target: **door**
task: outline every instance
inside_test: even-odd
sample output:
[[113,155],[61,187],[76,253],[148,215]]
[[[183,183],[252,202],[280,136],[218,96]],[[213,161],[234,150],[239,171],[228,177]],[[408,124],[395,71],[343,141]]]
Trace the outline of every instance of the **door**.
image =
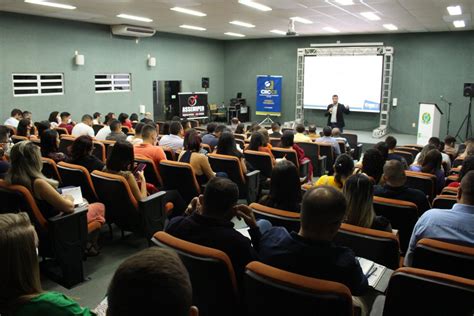
[[153,82],[153,99],[154,121],[162,121],[171,120],[173,116],[179,116],[179,110],[178,93],[181,92],[181,81],[167,81],[157,80]]

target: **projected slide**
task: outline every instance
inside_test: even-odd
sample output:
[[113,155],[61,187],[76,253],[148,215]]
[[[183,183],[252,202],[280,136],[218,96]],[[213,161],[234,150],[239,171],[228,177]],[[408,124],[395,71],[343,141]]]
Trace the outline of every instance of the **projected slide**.
[[380,107],[382,84],[383,56],[306,56],[304,68],[304,109],[321,109],[326,110],[327,105],[331,103],[332,95],[337,94],[339,97],[339,102],[350,106],[351,111],[380,113]]

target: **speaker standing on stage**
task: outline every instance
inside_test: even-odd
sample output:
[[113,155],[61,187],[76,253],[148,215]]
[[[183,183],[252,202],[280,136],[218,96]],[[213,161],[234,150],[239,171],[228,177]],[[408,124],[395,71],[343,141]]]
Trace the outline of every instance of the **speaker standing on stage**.
[[349,106],[338,103],[338,95],[333,95],[332,99],[333,103],[328,105],[327,110],[324,116],[328,116],[328,121],[327,125],[331,127],[331,128],[338,127],[342,133],[345,125],[344,121],[344,117],[343,114],[348,114],[350,113]]

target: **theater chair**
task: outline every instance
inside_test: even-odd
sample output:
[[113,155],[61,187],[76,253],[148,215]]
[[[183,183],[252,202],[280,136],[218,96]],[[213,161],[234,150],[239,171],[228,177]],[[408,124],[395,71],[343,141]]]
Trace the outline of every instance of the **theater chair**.
[[413,158],[414,159],[420,151],[419,149],[412,147],[398,146],[394,149],[397,151],[400,151],[407,152],[411,153]]
[[136,200],[132,193],[128,183],[125,178],[119,175],[98,171],[97,170],[92,172],[92,181],[100,201],[105,204],[106,210],[106,220],[108,224],[115,223],[122,231],[131,231],[140,235],[144,235],[148,242],[154,233],[164,228],[166,217],[163,204],[163,198],[166,192],[161,192],[155,193],[141,200]]
[[353,151],[353,159],[358,160],[359,160],[363,150],[363,144],[359,143],[358,142],[358,135],[356,134],[347,133],[343,133],[342,132],[341,137],[346,139],[348,142],[350,146]]
[[79,165],[72,164],[64,162],[58,162],[57,168],[61,177],[63,187],[64,186],[72,186],[81,187],[82,196],[90,203],[98,202],[98,197],[95,190],[91,177],[88,170],[84,167]]
[[245,141],[241,139],[236,138],[235,140],[237,145],[238,144],[241,150],[244,150],[245,146]]
[[129,135],[129,134],[134,135],[134,132],[133,134],[128,126],[122,126],[121,130],[124,134]]
[[405,171],[407,179],[406,184],[409,188],[418,189],[424,192],[430,202],[432,202],[437,193],[436,190],[436,176],[432,174],[419,172],[409,171]]
[[400,258],[399,242],[397,236],[392,233],[368,228],[361,227],[343,223],[334,239],[334,242],[339,245],[347,247],[353,250],[356,255],[373,261],[377,263],[385,266],[391,269],[395,269],[399,268]]
[[409,166],[414,162],[414,158],[413,154],[407,151],[397,149],[397,150],[394,151],[394,153],[402,157],[406,160],[408,166]]
[[269,138],[269,141],[273,148],[274,147],[280,147],[281,145],[281,138]]
[[451,209],[456,202],[457,204],[457,197],[454,195],[439,195],[433,200],[432,207],[432,208],[447,209]]
[[269,207],[258,203],[253,203],[248,206],[253,210],[253,211],[257,219],[265,219],[271,222],[273,226],[281,226],[286,228],[289,233],[293,231],[298,232],[300,228],[300,214],[297,212],[292,212],[278,209]]
[[374,196],[373,202],[374,210],[377,215],[381,215],[385,217],[390,221],[392,228],[398,229],[401,252],[405,253],[407,249],[414,227],[418,219],[418,211],[417,207],[414,203],[400,200],[384,198],[376,196]]
[[96,157],[100,160],[105,163],[106,161],[106,150],[105,146],[102,142],[98,141],[93,141],[93,148],[92,155]]
[[237,157],[217,154],[209,154],[208,157],[212,170],[216,172],[225,172],[230,180],[237,184],[239,189],[239,199],[246,199],[248,204],[255,202],[258,198],[259,186],[259,177],[260,171],[257,170],[244,174],[239,160]]
[[299,171],[300,182],[303,183],[307,182],[309,177],[309,166],[310,160],[307,160],[302,164],[300,166],[299,161],[295,150],[290,148],[283,148],[273,147],[271,150],[275,158],[284,158],[292,162],[296,166]]
[[257,261],[253,261],[247,265],[244,280],[244,306],[246,306],[248,316],[276,315],[291,315],[306,316],[314,315],[353,316],[353,311],[352,298],[350,290],[344,285],[336,282],[313,278],[293,273],[273,267]]
[[179,162],[168,160],[161,160],[159,167],[159,172],[162,178],[164,190],[177,190],[184,199],[186,203],[190,203],[193,198],[199,196],[201,193],[201,189],[197,180],[193,169],[191,165],[187,163]]
[[175,152],[170,148],[165,146],[160,146],[158,147],[162,148],[166,156],[167,160],[173,161],[177,161],[177,156]]
[[158,169],[153,160],[150,159],[144,156],[139,155],[135,155],[134,159],[137,164],[138,164],[142,163],[146,165],[145,169],[143,170],[145,178],[147,183],[151,183],[152,184],[157,188],[159,188],[163,187],[163,182]]
[[60,136],[63,135],[69,135],[69,133],[67,129],[62,127],[57,127],[53,129],[56,130]]
[[298,142],[297,145],[301,147],[304,152],[306,157],[309,158],[313,166],[313,176],[321,176],[326,173],[327,165],[327,157],[320,155],[320,149],[319,144],[315,143],[305,142]]
[[441,195],[450,195],[457,196],[459,187],[444,187],[441,192]]
[[27,141],[29,140],[28,137],[25,136],[21,136],[13,135],[9,138],[11,138],[13,144],[16,144],[22,141]]
[[336,157],[333,146],[331,144],[319,143],[318,142],[319,148],[319,152],[321,156],[325,156],[326,158],[326,169],[329,175],[332,175],[334,171],[333,166],[335,162]]
[[177,238],[165,232],[157,232],[152,239],[152,243],[159,247],[164,248],[171,249],[177,252],[183,262],[189,273],[193,290],[193,305],[198,307],[200,315],[241,315],[238,310],[240,301],[235,274],[232,264],[227,254],[217,249],[206,247]]
[[43,164],[42,171],[43,175],[48,178],[53,179],[57,181],[61,184],[62,183],[60,175],[55,161],[49,158],[42,157],[41,159]]
[[417,242],[413,255],[412,267],[450,274],[465,278],[474,279],[474,247],[470,246],[465,246],[431,239],[423,238]]
[[455,159],[452,164],[452,168],[456,168],[457,167],[462,166],[463,162],[464,162],[464,158],[459,157]]
[[396,270],[390,279],[388,287],[386,292],[386,296],[378,296],[375,301],[370,315],[396,316],[403,315],[473,315],[474,307],[474,280],[426,270],[405,267]]
[[104,126],[105,125],[98,124],[94,124],[92,127],[94,131],[94,134],[97,135],[98,131],[102,129]]
[[413,148],[417,150],[419,151],[417,152],[421,152],[424,146],[423,145],[413,144],[407,144],[405,145],[400,146],[402,147]]
[[65,135],[61,135],[60,140],[59,146],[58,150],[66,155],[70,155],[70,149],[75,139],[76,138],[67,134],[63,134]]
[[245,159],[253,166],[255,170],[260,170],[260,176],[261,180],[270,179],[273,168],[272,160],[270,154],[264,152],[249,150],[245,150],[244,153]]
[[109,156],[112,149],[115,143],[115,141],[109,140],[102,140],[100,141],[104,146],[105,147],[106,159]]
[[341,153],[342,154],[346,153],[346,149],[345,142],[343,141],[338,141],[339,148]]
[[208,152],[208,153],[212,153],[214,149],[214,148],[207,144],[201,143],[200,147]]
[[0,179],[0,213],[16,213],[21,211],[28,213],[30,219],[36,230],[39,240],[39,255],[43,258],[40,264],[41,271],[52,280],[67,288],[70,288],[84,281],[83,259],[87,241],[88,234],[99,229],[101,225],[97,222],[87,224],[87,207],[82,207],[76,208],[74,212],[70,214],[59,215],[49,218],[45,218],[38,207],[30,191],[24,187],[19,185],[10,185]]

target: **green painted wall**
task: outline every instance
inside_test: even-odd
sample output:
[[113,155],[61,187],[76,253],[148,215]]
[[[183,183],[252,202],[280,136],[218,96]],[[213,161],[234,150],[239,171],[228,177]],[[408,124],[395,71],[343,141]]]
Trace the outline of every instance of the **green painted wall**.
[[[74,119],[79,120],[82,114],[97,111],[104,113],[109,111],[130,113],[138,111],[140,103],[146,105],[147,111],[152,111],[152,80],[183,80],[182,91],[201,91],[201,77],[210,77],[209,101],[219,103],[224,100],[224,49],[221,41],[159,33],[152,38],[145,38],[136,43],[134,39],[111,36],[108,26],[0,12],[0,121],[8,117],[11,109],[15,107],[33,112],[35,120],[47,119],[49,111],[57,110],[67,110],[73,114]],[[13,97],[11,75],[16,72],[63,72],[65,79],[65,95],[56,96]],[[132,74],[132,91],[128,93],[109,93],[95,94],[94,89],[94,74],[101,72],[109,73],[123,72]],[[80,67],[73,65],[73,55],[76,50],[85,55],[85,65]],[[156,68],[147,68],[146,61],[148,53],[157,58]]]
[[[236,92],[241,91],[255,114],[256,75],[269,74],[283,76],[282,106],[283,112],[280,121],[294,120],[294,108],[295,100],[297,48],[309,47],[311,43],[334,43],[339,39],[342,43],[359,42],[383,42],[388,46],[393,46],[395,51],[392,93],[392,97],[398,98],[398,107],[391,107],[390,124],[392,130],[409,134],[416,134],[417,128],[412,128],[412,123],[418,121],[418,102],[436,102],[444,110],[447,106],[439,100],[441,94],[453,103],[450,134],[455,132],[452,127],[459,126],[466,115],[468,106],[468,99],[462,96],[464,82],[474,82],[474,31],[459,32],[373,35],[308,37],[230,41],[225,43],[225,99],[235,96]],[[363,113],[351,113],[346,120],[347,128],[369,130],[378,126],[379,115]],[[304,119],[319,126],[326,123],[322,111],[306,110]],[[446,134],[446,122],[442,121],[441,136]],[[264,118],[252,114],[252,119],[259,121]],[[352,84],[342,80],[340,84]]]

